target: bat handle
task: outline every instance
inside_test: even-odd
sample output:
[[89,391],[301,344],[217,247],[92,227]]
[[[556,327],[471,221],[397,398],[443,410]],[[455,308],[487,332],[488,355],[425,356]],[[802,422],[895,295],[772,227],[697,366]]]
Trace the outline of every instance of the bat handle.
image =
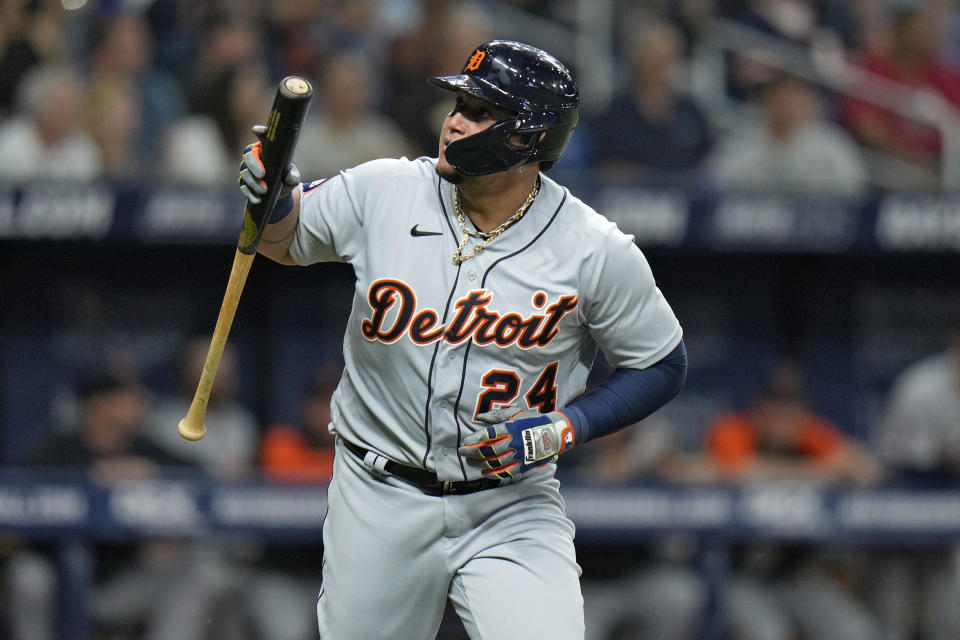
[[206,431],[204,420],[214,380],[219,367],[232,323],[255,254],[245,254],[238,250],[235,255],[228,283],[199,382],[187,414],[178,424],[178,433],[185,439],[195,441],[201,439]]

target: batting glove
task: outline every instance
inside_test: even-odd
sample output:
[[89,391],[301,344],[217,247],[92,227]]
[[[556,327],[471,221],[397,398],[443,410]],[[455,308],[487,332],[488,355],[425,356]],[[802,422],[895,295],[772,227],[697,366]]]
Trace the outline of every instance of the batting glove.
[[[263,195],[268,191],[267,183],[263,179],[266,173],[262,158],[262,142],[268,128],[263,125],[254,125],[251,130],[259,138],[257,142],[247,146],[244,150],[239,175],[240,191],[251,204],[259,204]],[[278,202],[288,196],[301,180],[300,172],[295,165],[291,163],[285,175],[279,196]]]
[[514,406],[503,409],[479,415],[477,419],[491,426],[484,427],[466,437],[457,451],[473,466],[483,468],[484,475],[505,479],[517,477],[537,466],[541,466],[554,460],[556,456],[573,446],[575,438],[574,428],[561,412],[542,413],[530,409],[518,412]]

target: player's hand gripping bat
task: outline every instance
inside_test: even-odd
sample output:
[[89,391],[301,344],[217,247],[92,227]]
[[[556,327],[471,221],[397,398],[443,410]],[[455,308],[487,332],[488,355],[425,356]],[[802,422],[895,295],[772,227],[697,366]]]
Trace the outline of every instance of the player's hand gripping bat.
[[283,183],[284,174],[289,166],[293,152],[312,94],[312,86],[304,79],[293,75],[283,79],[279,85],[262,140],[262,158],[266,173],[264,179],[268,190],[257,204],[248,203],[244,211],[243,228],[238,240],[237,247],[226,290],[198,385],[187,415],[178,423],[178,432],[185,439],[198,440],[204,436],[206,429],[204,420],[213,382],[218,369],[237,307],[258,245],[270,214],[277,202]]

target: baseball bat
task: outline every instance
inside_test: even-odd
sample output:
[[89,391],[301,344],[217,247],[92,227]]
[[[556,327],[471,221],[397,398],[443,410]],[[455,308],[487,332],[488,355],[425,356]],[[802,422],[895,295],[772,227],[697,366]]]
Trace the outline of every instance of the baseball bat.
[[267,123],[267,130],[262,139],[262,158],[266,173],[264,179],[268,188],[258,204],[247,203],[244,211],[243,224],[226,289],[199,382],[187,414],[178,424],[178,433],[187,440],[200,440],[206,432],[205,417],[211,391],[244,286],[270,213],[276,205],[283,183],[283,176],[290,163],[295,145],[312,96],[312,88],[308,80],[295,76],[287,76],[279,85]]

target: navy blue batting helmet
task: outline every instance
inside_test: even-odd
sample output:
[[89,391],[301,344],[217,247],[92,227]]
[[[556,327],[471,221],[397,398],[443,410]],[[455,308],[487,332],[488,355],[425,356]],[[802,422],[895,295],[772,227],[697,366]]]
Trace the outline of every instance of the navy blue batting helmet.
[[[559,159],[578,121],[579,91],[568,69],[554,57],[541,49],[515,41],[495,40],[483,44],[472,54],[459,75],[434,77],[427,81],[450,91],[463,91],[507,111],[509,116],[483,131],[450,143],[445,150],[445,156],[452,166],[466,175],[486,175],[533,162],[553,162]],[[515,145],[510,139],[515,134],[530,134],[522,146]]]

